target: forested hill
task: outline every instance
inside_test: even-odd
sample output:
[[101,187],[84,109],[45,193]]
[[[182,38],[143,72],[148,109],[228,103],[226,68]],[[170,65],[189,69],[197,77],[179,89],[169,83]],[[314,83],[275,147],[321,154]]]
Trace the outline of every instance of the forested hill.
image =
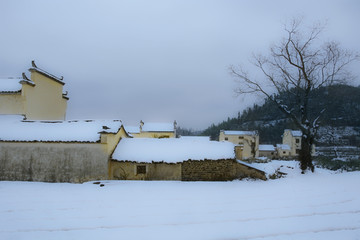
[[[336,85],[329,87],[324,87],[314,91],[310,97],[310,105],[312,106],[310,110],[310,119],[319,114],[324,108],[325,110],[321,116],[320,126],[340,129],[349,126],[360,131],[360,87],[356,87],[345,85]],[[275,144],[281,142],[281,136],[285,128],[297,129],[290,121],[286,120],[285,116],[274,103],[270,101],[266,101],[262,106],[255,105],[251,108],[245,110],[235,118],[230,118],[217,125],[213,125],[203,131],[203,135],[211,136],[212,139],[217,139],[219,134],[220,130],[258,130],[260,135],[260,141],[263,143],[270,143]],[[285,93],[277,96],[280,99],[289,106],[296,105],[296,100]]]

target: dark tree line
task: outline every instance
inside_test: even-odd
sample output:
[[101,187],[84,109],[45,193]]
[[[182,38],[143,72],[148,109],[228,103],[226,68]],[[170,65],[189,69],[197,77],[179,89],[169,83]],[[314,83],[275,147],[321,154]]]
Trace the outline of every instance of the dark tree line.
[[[211,136],[212,139],[217,140],[220,130],[257,130],[260,135],[260,141],[263,143],[275,144],[281,142],[281,136],[285,128],[292,129],[297,129],[296,125],[287,119],[285,114],[281,112],[275,104],[268,100],[262,105],[256,105],[241,112],[239,112],[237,117],[227,119],[219,124],[213,124],[203,131],[202,135]],[[310,116],[314,117],[316,113],[326,108],[320,123],[319,121],[320,126],[343,127],[347,126],[360,127],[360,87],[344,85],[334,85],[327,87],[323,87],[315,91],[311,94],[310,101],[312,106],[309,112]],[[287,94],[283,94],[276,97],[289,104],[294,101]],[[349,140],[352,145],[357,145],[356,138],[353,137]]]

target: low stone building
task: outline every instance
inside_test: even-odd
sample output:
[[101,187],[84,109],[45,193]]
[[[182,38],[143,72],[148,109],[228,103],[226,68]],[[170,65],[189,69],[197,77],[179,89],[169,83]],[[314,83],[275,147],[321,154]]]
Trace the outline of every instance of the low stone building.
[[278,157],[282,158],[286,157],[284,158],[291,156],[291,147],[289,145],[285,144],[277,144],[276,147]]
[[259,146],[259,157],[266,157],[270,159],[275,158],[277,157],[277,153],[276,149],[273,145],[261,144]]
[[227,181],[249,177],[266,179],[264,172],[250,167],[237,162],[235,158],[234,147],[233,143],[210,141],[205,139],[195,138],[145,139],[136,138],[132,139],[121,139],[111,158],[110,174],[112,179],[131,180],[171,180],[194,181]]
[[122,137],[129,137],[124,129],[120,120],[102,121],[93,121],[89,120],[81,121],[25,121],[19,120],[19,117],[9,116],[0,116],[0,180],[21,181],[67,182],[82,182],[92,180],[109,178],[109,157]]

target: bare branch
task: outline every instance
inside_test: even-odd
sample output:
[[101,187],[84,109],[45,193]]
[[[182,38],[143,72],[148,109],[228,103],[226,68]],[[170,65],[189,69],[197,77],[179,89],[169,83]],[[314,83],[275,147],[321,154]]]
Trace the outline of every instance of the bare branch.
[[[318,122],[324,110],[316,117],[311,121],[308,116],[311,92],[324,86],[328,86],[348,80],[350,75],[346,68],[351,62],[360,60],[358,54],[341,49],[339,44],[334,42],[327,43],[322,47],[317,43],[320,35],[323,31],[325,26],[324,24],[318,24],[312,27],[310,31],[302,31],[301,27],[302,23],[302,19],[293,19],[285,28],[286,36],[280,43],[271,47],[268,56],[257,55],[253,56],[253,64],[259,71],[263,77],[260,81],[254,79],[246,72],[241,68],[230,67],[230,72],[237,80],[239,84],[237,91],[239,94],[248,93],[261,93],[266,98],[278,106],[278,108],[302,130],[305,137],[303,138],[307,145],[311,144],[317,132]],[[291,103],[287,105],[281,101],[277,96],[284,93],[294,98]],[[311,147],[307,146],[304,153]],[[304,166],[312,167],[310,160],[310,164]],[[271,86],[270,90],[266,87]]]

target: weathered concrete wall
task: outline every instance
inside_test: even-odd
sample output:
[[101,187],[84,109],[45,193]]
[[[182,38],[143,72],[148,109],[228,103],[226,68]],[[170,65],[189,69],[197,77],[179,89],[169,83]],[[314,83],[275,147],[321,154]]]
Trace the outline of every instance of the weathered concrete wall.
[[108,179],[108,156],[104,148],[103,144],[95,143],[52,143],[30,142],[0,142],[0,180],[23,181],[65,182],[81,182],[99,179]]
[[222,160],[214,160],[194,161],[190,160],[182,163],[182,180],[185,181],[231,181],[236,179],[240,179],[248,177],[254,178],[258,178],[266,180],[265,173],[247,166],[239,163],[233,159],[226,159]]
[[[181,163],[174,164],[162,163],[139,163],[124,161],[116,161],[112,160],[110,164],[111,174],[111,179],[126,180],[181,180]],[[137,166],[146,166],[146,173],[140,173],[142,174],[137,173]]]

